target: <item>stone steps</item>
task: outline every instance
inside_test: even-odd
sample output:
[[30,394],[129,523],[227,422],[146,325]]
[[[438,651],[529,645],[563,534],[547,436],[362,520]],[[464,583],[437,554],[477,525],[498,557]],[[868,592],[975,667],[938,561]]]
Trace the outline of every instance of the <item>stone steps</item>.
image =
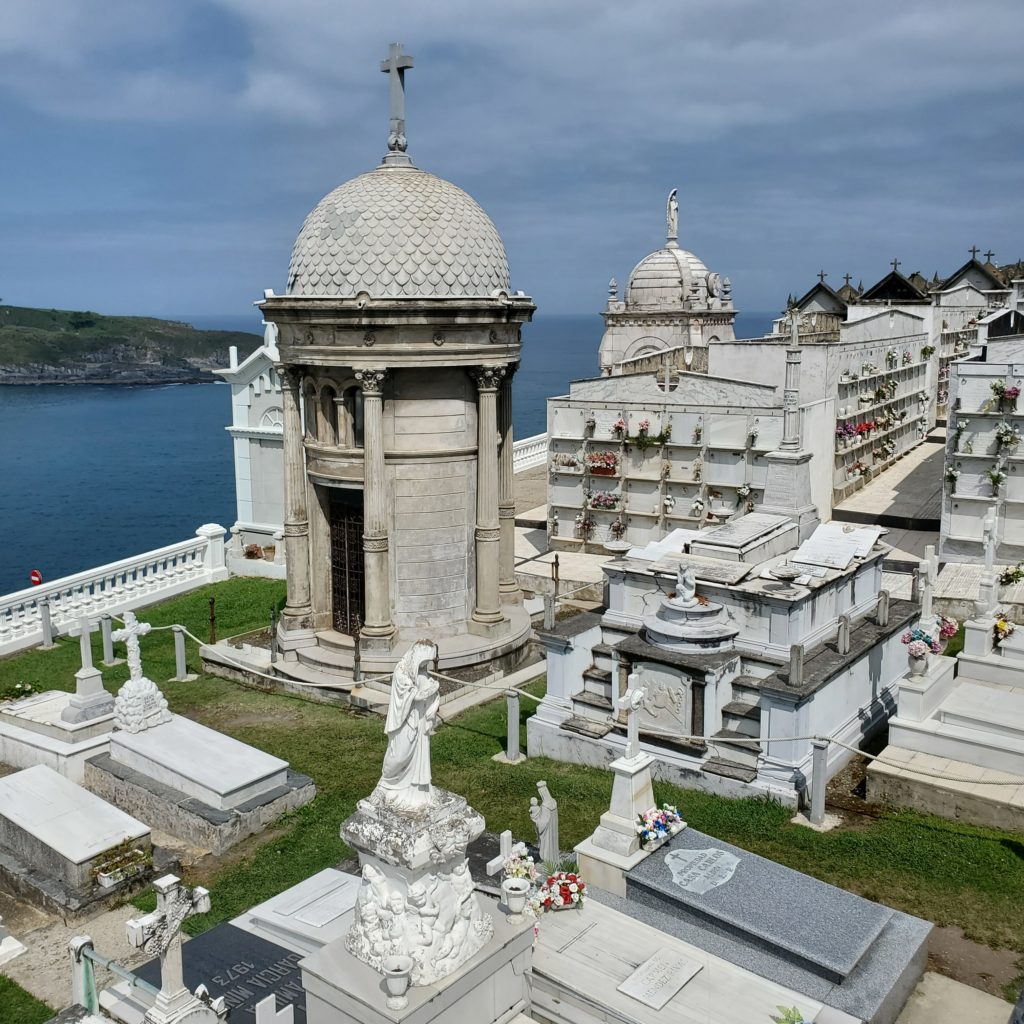
[[701,767],[704,772],[747,783],[754,781],[757,776],[757,769],[719,757],[713,757],[704,761]]
[[297,649],[296,654],[298,662],[324,671],[339,670],[351,675],[354,662],[354,652],[351,648],[347,652],[339,649],[325,646],[312,646]]
[[571,700],[575,711],[577,705],[583,705],[587,708],[596,710],[606,714],[611,714],[613,707],[611,700],[608,697],[597,694],[587,690],[574,694]]
[[750,742],[751,737],[735,729],[723,728],[709,738],[709,747],[716,752],[716,756],[756,771],[757,761],[762,748],[759,742]]
[[300,661],[290,661],[278,660],[274,665],[275,672],[283,677],[292,679],[307,684],[319,687],[345,691],[350,691],[355,685],[350,672],[346,674],[336,669],[318,668]]
[[603,738],[611,729],[610,724],[602,725],[587,719],[574,716],[560,725],[562,730],[595,739]]

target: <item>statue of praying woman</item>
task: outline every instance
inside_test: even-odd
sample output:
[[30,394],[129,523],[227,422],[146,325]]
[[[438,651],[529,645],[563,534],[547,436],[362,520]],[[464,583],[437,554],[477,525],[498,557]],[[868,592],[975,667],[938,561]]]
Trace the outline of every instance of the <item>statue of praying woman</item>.
[[400,660],[393,673],[389,706],[385,727],[388,743],[383,762],[381,778],[370,799],[397,810],[414,811],[431,804],[434,796],[431,782],[430,737],[438,725],[439,685],[427,672],[427,665],[437,657],[437,646],[431,641],[417,641]]

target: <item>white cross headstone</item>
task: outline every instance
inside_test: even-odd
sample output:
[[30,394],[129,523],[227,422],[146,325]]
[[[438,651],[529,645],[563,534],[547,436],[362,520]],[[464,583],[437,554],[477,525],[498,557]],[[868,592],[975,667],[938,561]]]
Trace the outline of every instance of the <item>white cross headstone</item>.
[[255,1005],[255,1016],[256,1024],[293,1024],[294,1018],[294,1006],[288,1002],[279,1012],[276,1008],[276,996],[271,994]]
[[133,611],[125,611],[124,616],[124,627],[115,631],[111,634],[114,641],[124,641],[127,649],[127,657],[130,673],[130,678],[134,680],[141,680],[143,676],[139,638],[149,633],[152,627],[149,623],[139,622]]
[[640,756],[638,711],[643,707],[645,699],[645,692],[640,686],[640,677],[638,673],[631,673],[627,679],[627,691],[616,700],[616,709],[625,713],[627,726],[627,743],[624,757],[628,760],[634,759]]
[[498,856],[489,861],[486,866],[486,872],[488,876],[493,876],[502,872],[507,861],[512,855],[513,849],[513,840],[511,830],[504,830],[499,837],[499,852]]
[[147,1020],[151,1019],[158,1024],[177,1020],[196,999],[184,985],[182,966],[180,929],[187,917],[210,911],[209,891],[199,886],[191,890],[181,885],[179,877],[169,874],[158,879],[153,883],[157,894],[157,909],[144,917],[129,919],[126,923],[128,941],[132,946],[159,953],[161,968],[161,986],[154,1005],[147,1015]]
[[79,622],[80,640],[81,668],[75,675],[77,689],[61,712],[62,722],[77,723],[109,715],[114,707],[114,698],[104,689],[101,674],[93,665],[91,645],[91,635],[92,627],[88,619],[82,617]]
[[994,569],[994,558],[996,543],[996,508],[992,505],[986,514],[983,523],[984,565],[979,592],[979,598],[976,604],[976,614],[985,615],[995,612],[998,600],[998,593],[996,577]]

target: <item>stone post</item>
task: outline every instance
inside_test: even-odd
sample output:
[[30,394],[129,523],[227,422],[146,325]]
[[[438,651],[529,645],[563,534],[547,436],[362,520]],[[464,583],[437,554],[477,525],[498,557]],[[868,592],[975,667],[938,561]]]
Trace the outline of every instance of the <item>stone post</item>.
[[49,600],[45,598],[38,603],[42,633],[42,644],[40,645],[42,649],[50,649],[54,646],[53,639],[53,632],[50,605]]
[[803,685],[804,677],[804,644],[792,644],[790,647],[790,658],[788,680],[788,685],[792,687],[798,687]]
[[887,590],[880,590],[878,594],[878,600],[876,614],[876,623],[880,626],[887,626],[889,621],[890,603],[890,596]]
[[72,960],[72,1004],[83,1006],[88,1012],[95,1012],[98,1008],[96,986],[92,961],[85,955],[85,951],[94,949],[92,939],[86,935],[73,937],[69,944],[69,950]]
[[218,581],[226,579],[228,575],[225,556],[225,531],[223,527],[214,523],[208,523],[200,526],[196,531],[197,536],[206,539],[207,545],[204,557],[204,566],[212,581]]
[[103,650],[102,663],[106,666],[112,666],[119,663],[114,654],[112,636],[112,620],[110,614],[104,614],[100,619],[100,625],[102,641],[102,652]]
[[514,550],[515,544],[515,513],[513,457],[514,449],[512,418],[512,377],[515,369],[511,367],[501,384],[498,406],[499,413],[500,448],[499,467],[499,500],[498,513],[500,534],[499,549],[499,588],[501,600],[508,603],[521,603],[522,595],[516,579]]
[[282,616],[282,624],[286,630],[310,630],[312,626],[312,611],[310,591],[309,538],[303,434],[299,398],[301,375],[298,368],[290,367],[282,370],[283,440],[285,475],[285,518],[283,530],[286,550],[287,597]]
[[500,532],[498,514],[498,441],[496,407],[497,391],[506,373],[505,367],[478,367],[472,371],[478,390],[477,501],[475,539],[476,572],[475,581],[475,604],[468,630],[476,635],[499,636],[507,627],[502,613],[499,592],[500,569],[499,564]]
[[510,689],[506,691],[507,713],[507,736],[506,751],[494,757],[503,763],[514,764],[524,759],[520,745],[520,696],[517,690]]
[[555,596],[546,594],[543,597],[544,610],[543,629],[554,629],[556,618],[556,605]]
[[388,650],[396,632],[391,617],[387,484],[386,480],[383,423],[383,386],[388,371],[384,368],[365,368],[354,371],[363,393],[364,451],[364,537],[365,611],[360,635],[371,649]]
[[179,625],[173,625],[172,629],[174,640],[176,671],[172,681],[185,681],[189,678],[187,672],[185,640],[184,628]]
[[827,762],[828,742],[816,739],[812,741],[811,802],[809,820],[813,825],[823,825],[825,814],[825,800],[827,781]]

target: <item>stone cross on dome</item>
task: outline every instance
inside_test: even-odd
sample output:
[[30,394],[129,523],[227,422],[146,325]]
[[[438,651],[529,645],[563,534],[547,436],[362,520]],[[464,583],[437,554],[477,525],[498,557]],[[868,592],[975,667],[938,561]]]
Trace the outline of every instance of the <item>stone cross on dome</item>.
[[380,71],[389,74],[389,119],[388,153],[383,160],[386,164],[411,164],[411,160],[405,154],[407,147],[407,141],[405,133],[405,99],[404,76],[406,70],[414,66],[412,57],[403,53],[403,43],[390,43],[388,56],[380,65]]

